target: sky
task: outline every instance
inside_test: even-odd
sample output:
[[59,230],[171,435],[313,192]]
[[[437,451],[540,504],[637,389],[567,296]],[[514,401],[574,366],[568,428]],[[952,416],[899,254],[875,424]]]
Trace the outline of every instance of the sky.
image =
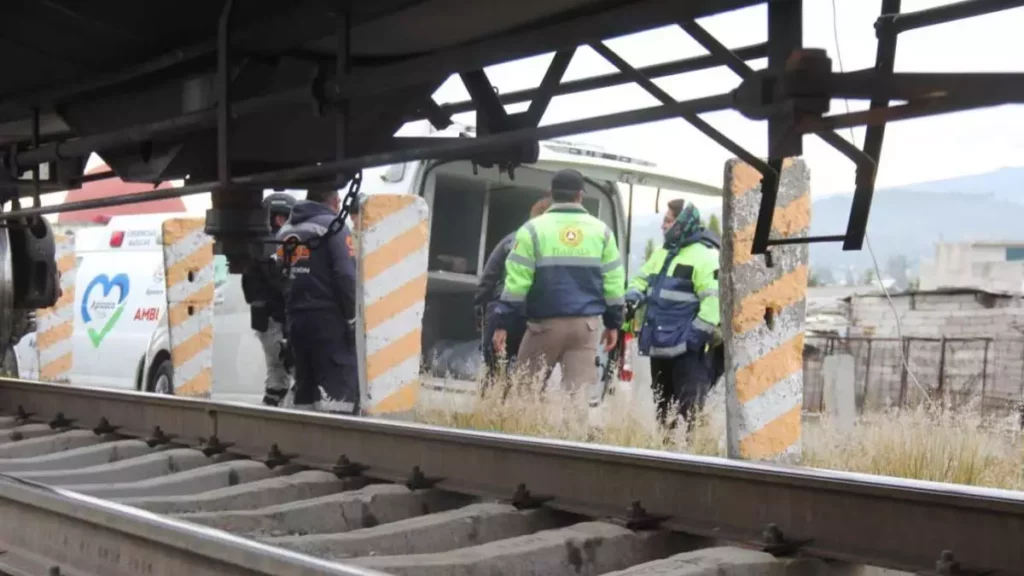
[[[907,184],[1024,165],[1024,106],[1001,107],[888,124],[877,181],[879,187]],[[904,33],[899,38],[895,71],[953,72],[1024,71],[1024,59],[1009,46],[1019,42],[1024,25],[1024,7],[999,13]],[[732,155],[680,119],[581,135],[574,139],[603,145],[607,150],[657,161],[663,169],[706,183],[721,184],[723,164]],[[847,71],[873,67],[876,44],[873,23],[881,11],[881,0],[835,0],[842,67]],[[549,124],[654,105],[658,102],[636,85],[629,85],[554,99],[541,124]],[[705,54],[705,50],[675,26],[610,40],[607,44],[635,67]],[[812,171],[812,194],[819,196],[852,191],[855,174],[852,163],[815,137],[805,137],[804,156]],[[736,47],[766,40],[766,9],[763,5],[699,20],[701,24],[727,46]],[[740,80],[729,69],[721,68],[662,79],[655,82],[679,101],[725,92],[737,86]],[[833,3],[829,0],[804,0],[804,46],[826,49],[838,72],[833,23]],[[762,156],[767,154],[765,124],[748,120],[735,111],[706,114],[703,118],[750,151]],[[488,68],[489,79],[503,92],[537,86],[552,56],[547,55]],[[565,76],[566,81],[615,71],[613,67],[588,47],[578,49]],[[469,99],[458,78],[451,78],[434,96],[440,103]],[[931,0],[903,0],[902,10],[907,12],[949,3]],[[842,100],[832,102],[831,114],[846,111]],[[851,111],[866,108],[868,102],[850,101]],[[750,61],[753,68],[765,68],[766,60]],[[857,129],[856,143],[863,144],[863,129]],[[458,118],[472,123],[472,113]],[[525,109],[525,105],[509,108],[509,112]],[[849,140],[848,129],[841,134]]]
[[[999,107],[888,124],[877,180],[879,188],[986,172],[1007,166],[1024,166],[1024,105]],[[1024,71],[1024,60],[1010,46],[1017,42],[1024,27],[1024,7],[905,33],[899,36],[896,71],[951,72]],[[686,178],[720,186],[724,162],[732,155],[680,119],[575,136],[574,140],[600,145],[609,151],[656,161],[661,169]],[[882,0],[804,0],[804,46],[825,49],[833,60],[833,69],[839,71],[835,37],[837,32],[843,71],[873,67],[876,44],[873,27]],[[655,105],[657,101],[635,84],[555,98],[541,122],[549,124]],[[704,50],[677,27],[668,27],[610,40],[606,43],[631,64],[638,67],[704,54]],[[811,191],[815,197],[853,191],[854,164],[815,137],[804,138],[804,157],[811,169]],[[736,47],[766,40],[766,10],[764,5],[702,19],[699,23],[729,47]],[[724,67],[656,80],[657,84],[679,100],[726,92],[737,86],[740,79]],[[747,149],[760,156],[767,155],[765,123],[748,120],[735,111],[704,114],[704,119]],[[495,66],[486,70],[493,84],[502,92],[538,86],[551,58],[551,54]],[[579,79],[616,70],[588,47],[579,48],[563,80]],[[441,103],[467,100],[468,96],[458,77],[451,77],[434,96]],[[903,12],[950,3],[936,0],[903,0]],[[831,113],[845,112],[844,102],[833,100]],[[868,102],[850,101],[851,111],[866,108]],[[474,123],[473,113],[457,116],[456,121]],[[196,197],[186,203],[191,207],[209,200]],[[863,129],[855,129],[857,145],[863,143]],[[765,68],[766,60],[750,61],[753,68]],[[510,112],[524,110],[527,104],[507,107]],[[840,133],[849,140],[849,129]],[[61,201],[56,196],[45,203]],[[94,156],[89,165],[99,163]]]

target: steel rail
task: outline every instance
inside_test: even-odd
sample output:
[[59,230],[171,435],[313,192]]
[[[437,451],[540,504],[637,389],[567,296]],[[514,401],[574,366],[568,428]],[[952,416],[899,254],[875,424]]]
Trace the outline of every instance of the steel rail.
[[303,413],[264,407],[6,379],[0,379],[0,411],[15,411],[18,406],[44,420],[60,412],[84,426],[92,426],[103,415],[124,434],[145,437],[157,426],[183,443],[197,443],[214,435],[238,454],[261,459],[275,443],[286,453],[297,453],[296,463],[329,470],[341,456],[366,467],[366,476],[391,481],[404,481],[416,465],[443,490],[508,499],[521,482],[535,495],[550,497],[549,506],[594,517],[623,516],[631,502],[638,500],[651,516],[665,516],[663,525],[674,530],[731,541],[758,543],[765,525],[776,525],[807,554],[903,570],[932,569],[943,550],[953,550],[963,567],[998,574],[1017,574],[1024,562],[1024,493],[800,468],[776,466],[646,450],[627,449],[451,429],[394,421]]
[[0,572],[25,565],[42,566],[51,573],[80,573],[110,576],[130,576],[155,573],[200,576],[386,576],[380,572],[337,564],[242,538],[217,530],[178,521],[134,508],[3,475],[0,476]]

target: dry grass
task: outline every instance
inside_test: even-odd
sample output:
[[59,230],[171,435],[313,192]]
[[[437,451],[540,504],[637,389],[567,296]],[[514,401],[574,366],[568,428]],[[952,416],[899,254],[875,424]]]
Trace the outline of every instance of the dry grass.
[[804,432],[803,464],[814,467],[839,469],[890,476],[1020,490],[1024,488],[1024,448],[1019,430],[1011,422],[981,418],[978,411],[970,407],[958,410],[943,410],[934,405],[901,411],[890,410],[863,416],[851,433],[843,433],[827,421]]
[[[954,483],[1024,490],[1024,445],[1013,421],[983,420],[975,409],[941,410],[936,407],[923,407],[913,410],[880,412],[862,417],[852,430],[842,431],[826,419],[804,424],[802,464],[813,467]],[[452,394],[417,411],[417,420],[442,426],[716,456],[725,456],[723,399],[720,385],[713,393],[695,429],[689,436],[681,431],[667,434],[654,423],[651,396],[631,393],[628,386],[621,386],[618,394],[607,397],[600,409],[589,409],[586,400],[557,389],[544,391],[537,383],[518,374],[513,377],[514,387],[500,381],[482,394],[471,397]]]

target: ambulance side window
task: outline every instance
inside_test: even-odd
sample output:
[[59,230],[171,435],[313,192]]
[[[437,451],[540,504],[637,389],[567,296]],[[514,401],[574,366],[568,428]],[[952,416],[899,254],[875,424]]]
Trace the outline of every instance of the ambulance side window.
[[215,268],[214,273],[214,277],[215,287],[219,288],[220,287],[227,282],[229,274],[227,261],[225,255],[215,255],[214,260],[214,264]]

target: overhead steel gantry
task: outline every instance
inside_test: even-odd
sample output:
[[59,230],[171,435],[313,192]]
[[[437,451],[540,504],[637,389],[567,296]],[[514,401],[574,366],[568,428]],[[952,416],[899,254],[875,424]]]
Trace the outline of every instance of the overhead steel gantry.
[[[32,208],[16,208],[1,217],[20,220],[53,212],[138,202],[210,191],[214,198],[207,225],[236,271],[247,257],[249,243],[266,229],[259,206],[264,187],[297,187],[333,179],[340,185],[357,169],[418,159],[468,159],[484,164],[511,166],[536,160],[538,140],[680,117],[761,172],[763,194],[752,251],[766,254],[772,245],[790,242],[842,242],[846,251],[862,248],[886,122],[1024,101],[1024,73],[893,73],[897,39],[902,32],[1024,5],[1024,0],[969,0],[918,12],[900,13],[900,0],[885,0],[875,25],[878,43],[874,68],[836,74],[825,51],[802,46],[802,0],[541,0],[510,3],[472,0],[391,0],[364,4],[340,0],[311,0],[291,3],[191,0],[146,3],[148,14],[130,8],[132,2],[100,2],[131,12],[127,17],[99,8],[13,0],[0,8],[0,19],[19,23],[0,36],[7,62],[21,63],[24,76],[5,74],[0,82],[0,146],[4,147],[0,200],[35,195]],[[769,238],[782,158],[801,154],[803,135],[820,137],[856,164],[856,189],[847,228],[843,234],[797,239]],[[661,102],[659,106],[542,126],[538,124],[553,97],[635,82]],[[607,47],[605,39],[676,23],[708,51],[708,55],[638,69]],[[115,174],[126,180],[153,182],[185,178],[185,187],[44,207],[37,202],[40,192],[70,188]],[[767,42],[729,49],[695,21],[700,17],[767,3]],[[652,79],[725,65],[742,79],[734,91],[678,102]],[[702,120],[700,114],[732,108],[768,124],[768,160],[760,159]],[[538,88],[497,95],[483,68],[503,62],[550,52],[556,53]],[[450,123],[452,114],[474,110],[477,115],[477,137],[451,139],[394,137],[401,124],[424,117],[440,129]],[[576,48],[588,44],[619,72],[575,81],[561,81]],[[430,96],[451,74],[460,74],[472,100],[439,106]],[[105,52],[36,33],[59,22],[79,36],[105,37]],[[829,115],[829,101],[835,98],[871,100],[867,111]],[[99,152],[113,171],[83,177],[85,158]],[[836,134],[835,129],[868,125],[863,149]],[[504,105],[530,101],[527,111],[509,115]],[[746,61],[766,57],[768,68],[754,71]],[[119,28],[133,20],[141,32]],[[166,50],[152,60],[145,51]],[[5,13],[23,3],[17,17]]]

